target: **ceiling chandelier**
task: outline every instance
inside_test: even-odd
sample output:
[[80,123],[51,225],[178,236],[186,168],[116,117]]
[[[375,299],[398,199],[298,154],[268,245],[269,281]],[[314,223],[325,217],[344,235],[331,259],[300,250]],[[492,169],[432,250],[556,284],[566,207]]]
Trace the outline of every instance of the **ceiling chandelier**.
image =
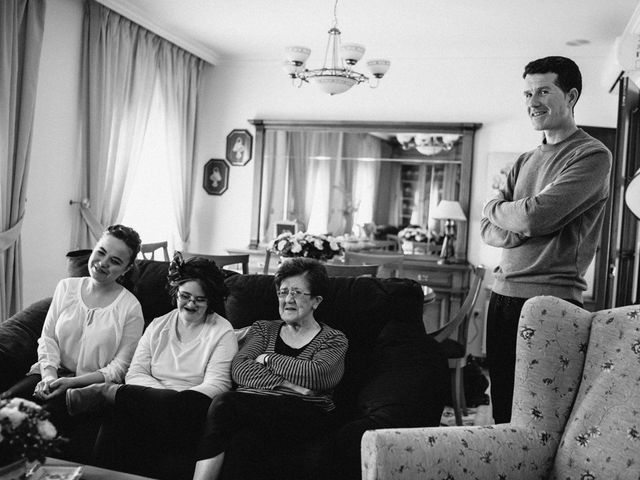
[[455,143],[462,136],[459,134],[444,134],[440,133],[428,134],[422,134],[403,133],[395,135],[403,150],[407,150],[414,148],[420,153],[427,156],[437,154],[443,151],[448,151],[452,149]]
[[382,59],[373,59],[368,61],[367,65],[373,78],[370,80],[367,76],[352,69],[355,64],[364,56],[365,48],[362,44],[348,43],[341,44],[340,37],[341,33],[337,26],[337,16],[336,12],[338,0],[336,0],[334,6],[334,22],[328,32],[329,36],[326,47],[323,68],[307,69],[305,63],[311,52],[309,48],[301,46],[290,46],[285,49],[286,57],[284,68],[295,84],[299,87],[305,82],[311,81],[318,85],[323,91],[331,95],[340,94],[350,89],[353,85],[368,82],[372,88],[377,87],[379,81],[389,69],[390,61]]

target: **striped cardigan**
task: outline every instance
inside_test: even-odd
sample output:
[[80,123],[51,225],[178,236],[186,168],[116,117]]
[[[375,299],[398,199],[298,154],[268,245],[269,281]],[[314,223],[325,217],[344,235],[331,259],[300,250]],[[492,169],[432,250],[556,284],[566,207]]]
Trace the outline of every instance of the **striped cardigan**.
[[[298,395],[306,401],[312,402],[328,411],[335,409],[332,399],[332,393],[342,377],[344,372],[345,356],[348,345],[347,337],[341,332],[321,323],[322,330],[308,343],[297,357],[293,357],[274,353],[276,341],[283,321],[257,321],[251,327],[244,345],[234,358],[231,369],[232,378],[238,386],[237,390],[252,393],[279,395]],[[280,389],[285,380],[313,391],[313,395],[303,395]],[[264,353],[268,354],[267,364],[263,365],[254,361],[258,356]]]

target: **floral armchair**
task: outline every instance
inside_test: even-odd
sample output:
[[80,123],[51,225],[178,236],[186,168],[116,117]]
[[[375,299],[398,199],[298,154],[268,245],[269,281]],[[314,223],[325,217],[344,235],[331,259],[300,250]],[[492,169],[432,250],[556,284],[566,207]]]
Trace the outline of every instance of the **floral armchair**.
[[418,479],[458,480],[465,479],[516,479],[599,480],[640,478],[640,305],[623,307],[591,313],[562,300],[549,296],[534,298],[525,303],[521,315],[517,345],[516,382],[511,423],[492,426],[418,428],[370,430],[362,438],[362,479]]

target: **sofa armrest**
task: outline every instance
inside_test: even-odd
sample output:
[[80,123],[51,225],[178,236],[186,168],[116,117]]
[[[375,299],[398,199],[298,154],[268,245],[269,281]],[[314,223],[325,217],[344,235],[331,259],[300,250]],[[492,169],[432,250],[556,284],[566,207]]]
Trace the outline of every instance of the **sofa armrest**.
[[34,303],[6,320],[0,324],[0,373],[0,393],[9,388],[20,379],[25,376],[32,364],[37,361],[37,341],[40,336],[46,315],[52,300],[50,297]]
[[362,437],[361,446],[362,480],[422,479],[500,479],[537,480],[546,479],[554,458],[560,434],[552,434],[531,428],[503,424],[495,426],[446,427],[369,430]]

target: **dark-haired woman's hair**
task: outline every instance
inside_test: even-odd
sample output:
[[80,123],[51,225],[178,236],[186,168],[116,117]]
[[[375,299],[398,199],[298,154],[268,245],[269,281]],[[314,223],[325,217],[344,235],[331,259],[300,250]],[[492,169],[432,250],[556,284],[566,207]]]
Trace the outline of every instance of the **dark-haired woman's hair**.
[[328,291],[329,283],[328,275],[325,266],[317,260],[306,257],[293,257],[285,260],[280,266],[275,275],[275,285],[278,290],[282,282],[287,278],[299,275],[303,275],[307,280],[310,292],[314,296],[325,296]]
[[189,281],[194,281],[198,282],[204,292],[207,299],[207,314],[215,313],[225,317],[225,309],[224,302],[229,292],[224,282],[224,277],[222,273],[216,265],[214,261],[201,257],[192,257],[186,260],[183,259],[181,252],[176,251],[170,264],[167,278],[168,282],[167,288],[175,306],[176,299],[179,286]]
[[107,227],[104,233],[112,236],[124,242],[131,250],[131,256],[127,265],[132,265],[140,251],[141,245],[141,239],[138,233],[133,229],[123,225],[118,224]]
[[126,288],[131,291],[133,290],[132,278],[135,272],[135,260],[141,248],[141,239],[137,231],[130,227],[119,224],[108,226],[102,235],[109,235],[122,241],[131,251],[131,255],[127,264],[130,267],[117,281]]

